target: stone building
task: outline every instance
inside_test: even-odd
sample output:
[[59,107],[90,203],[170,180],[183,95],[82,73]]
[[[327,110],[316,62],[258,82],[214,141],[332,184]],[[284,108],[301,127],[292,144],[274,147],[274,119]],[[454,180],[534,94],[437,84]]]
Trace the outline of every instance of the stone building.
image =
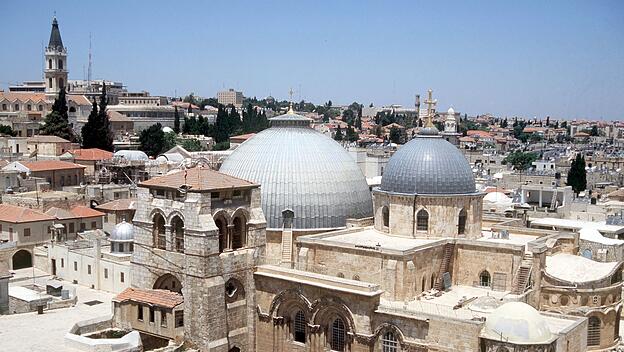
[[[553,231],[535,231],[530,235],[488,236],[482,235],[482,194],[477,192],[468,163],[456,148],[439,136],[436,128],[429,126],[390,158],[381,186],[373,190],[374,215],[331,222],[331,214],[343,215],[342,204],[329,202],[329,220],[321,213],[307,213],[305,205],[312,206],[324,198],[313,198],[301,208],[285,208],[281,196],[289,194],[306,197],[285,177],[264,183],[262,192],[257,184],[203,168],[184,170],[140,183],[134,224],[136,228],[132,268],[132,288],[147,290],[167,289],[183,294],[184,341],[200,349],[214,351],[544,351],[577,352],[610,348],[619,342],[615,327],[620,317],[621,298],[614,293],[621,288],[620,262],[586,264],[595,269],[582,274],[559,260],[571,257],[576,268],[579,263],[579,234],[563,234]],[[307,148],[305,122],[292,112],[277,119],[283,126],[299,126],[293,131],[271,131],[280,147],[263,149],[266,154],[277,156],[294,151],[297,156],[283,156],[287,166],[306,160],[297,147]],[[281,251],[265,251],[265,233],[275,230],[285,235],[307,221],[328,221],[330,232],[314,226],[293,239],[292,258],[284,258]],[[551,307],[552,295],[566,294],[576,307],[564,310]],[[285,149],[280,132],[300,142]],[[342,188],[359,193],[347,183],[342,183]],[[138,319],[139,310],[123,319]],[[251,145],[260,134],[239,146]],[[583,301],[582,295],[599,299]]]
[[135,226],[135,243],[132,264],[132,287],[140,289],[167,289],[182,293],[184,297],[184,336],[186,340],[204,350],[219,351],[246,351],[254,349],[255,340],[254,323],[256,311],[253,272],[264,256],[266,222],[261,209],[259,185],[205,168],[194,168],[147,180],[140,184],[137,197],[137,207],[133,222]]

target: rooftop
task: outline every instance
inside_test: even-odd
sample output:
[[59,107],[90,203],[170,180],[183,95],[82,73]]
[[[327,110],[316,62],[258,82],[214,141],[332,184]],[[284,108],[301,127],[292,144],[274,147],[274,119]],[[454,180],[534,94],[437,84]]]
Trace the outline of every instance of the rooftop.
[[137,198],[125,198],[123,199],[119,199],[108,202],[97,206],[96,209],[104,211],[119,211],[132,210],[136,210],[136,206]]
[[532,228],[535,225],[542,227],[550,226],[555,227],[565,228],[577,231],[583,228],[592,228],[597,230],[603,233],[610,233],[617,234],[624,233],[624,226],[612,225],[607,225],[606,222],[588,221],[568,219],[552,218],[536,218],[531,220],[531,224]]
[[137,303],[141,303],[153,305],[166,308],[174,308],[184,302],[184,298],[181,294],[167,290],[151,289],[146,289],[128,288],[113,298],[113,302],[119,302],[132,301]]
[[586,282],[598,280],[609,276],[620,263],[618,262],[597,262],[584,257],[575,255],[561,253],[555,255],[546,257],[546,273],[553,277],[564,281],[573,282]]
[[22,161],[18,162],[21,164],[32,172],[43,171],[63,170],[68,169],[84,169],[85,166],[69,162],[62,161],[56,160],[41,160],[39,161],[34,161],[30,162]]
[[71,143],[71,142],[65,139],[52,135],[33,135],[35,136],[28,137],[28,143]]
[[255,188],[260,185],[232,176],[228,175],[206,168],[197,167],[191,169],[179,171],[171,174],[150,179],[139,184],[139,186],[144,187],[168,188],[177,190],[185,185],[189,187],[189,192],[195,192],[232,189],[241,188]]
[[72,150],[70,154],[73,154],[75,160],[95,161],[112,159],[113,153],[108,151],[96,148],[91,148],[89,149],[80,149]]
[[54,217],[32,209],[22,207],[6,204],[0,204],[0,221],[16,223],[20,223],[40,221],[51,221],[56,219]]

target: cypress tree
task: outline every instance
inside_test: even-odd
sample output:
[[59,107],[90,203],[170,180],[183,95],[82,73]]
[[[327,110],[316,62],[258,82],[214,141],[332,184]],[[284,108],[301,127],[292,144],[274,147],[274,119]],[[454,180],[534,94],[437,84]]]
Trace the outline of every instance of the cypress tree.
[[584,156],[578,153],[572,163],[566,179],[566,184],[572,187],[575,193],[577,194],[586,189],[587,185],[586,172],[585,168],[586,166]]
[[64,88],[60,89],[58,97],[56,98],[51,111],[46,117],[44,121],[44,125],[40,130],[40,134],[45,135],[53,135],[70,141],[75,142],[77,139],[68,121],[68,109],[66,99],[66,93]]
[[174,131],[176,134],[180,133],[180,118],[177,105],[175,106],[174,119]]
[[87,122],[83,127],[81,131],[82,137],[82,148],[98,148],[104,150],[113,151],[113,135],[109,119],[106,111],[108,100],[106,94],[106,86],[103,85],[99,106],[96,103],[94,98],[92,109]]
[[335,140],[337,141],[341,141],[343,140],[343,136],[340,125],[338,127],[336,133],[334,137]]

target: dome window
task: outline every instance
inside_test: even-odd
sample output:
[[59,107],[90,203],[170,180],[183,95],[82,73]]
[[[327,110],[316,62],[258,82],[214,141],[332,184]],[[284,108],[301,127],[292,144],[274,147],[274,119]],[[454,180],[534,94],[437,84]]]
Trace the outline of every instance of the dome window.
[[490,273],[486,270],[485,270],[481,272],[479,276],[479,285],[483,287],[491,287],[491,278]]
[[428,213],[425,209],[421,209],[417,214],[417,231],[428,231],[429,214]]

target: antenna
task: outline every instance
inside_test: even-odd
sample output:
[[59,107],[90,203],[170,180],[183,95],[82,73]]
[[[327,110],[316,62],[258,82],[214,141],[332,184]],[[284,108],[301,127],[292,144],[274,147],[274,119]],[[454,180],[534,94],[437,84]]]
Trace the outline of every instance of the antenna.
[[92,36],[90,31],[89,36],[89,43],[88,62],[87,82],[87,89],[90,89],[92,76]]

